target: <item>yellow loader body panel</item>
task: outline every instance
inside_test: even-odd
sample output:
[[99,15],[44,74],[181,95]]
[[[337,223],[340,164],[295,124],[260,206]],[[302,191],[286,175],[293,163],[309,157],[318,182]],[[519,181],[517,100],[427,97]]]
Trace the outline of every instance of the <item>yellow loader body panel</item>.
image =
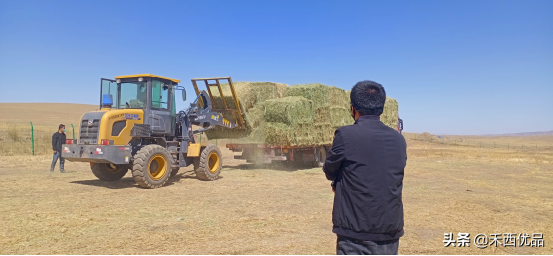
[[[112,109],[104,108],[100,111],[106,111],[103,115],[101,119],[99,130],[98,139],[98,144],[101,144],[101,140],[112,140],[114,141],[113,145],[127,145],[130,141],[132,139],[131,134],[131,130],[134,124],[144,124],[144,111],[141,109]],[[117,122],[126,122],[125,127],[118,133],[113,133],[114,124]]]

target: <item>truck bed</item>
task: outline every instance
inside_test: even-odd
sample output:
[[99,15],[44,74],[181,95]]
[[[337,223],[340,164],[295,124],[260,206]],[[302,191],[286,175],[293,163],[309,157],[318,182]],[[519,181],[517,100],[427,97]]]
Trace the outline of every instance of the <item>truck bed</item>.
[[322,166],[326,157],[326,152],[331,145],[310,145],[302,146],[280,145],[274,145],[255,143],[230,143],[225,146],[234,152],[242,152],[242,154],[234,156],[235,159],[244,159],[251,163],[270,163],[273,161],[283,161],[309,163],[315,166]]

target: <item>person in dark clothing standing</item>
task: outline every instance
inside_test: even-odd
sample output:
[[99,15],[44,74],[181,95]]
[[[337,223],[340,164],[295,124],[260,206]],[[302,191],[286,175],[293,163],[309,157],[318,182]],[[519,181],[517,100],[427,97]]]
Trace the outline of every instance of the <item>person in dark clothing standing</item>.
[[403,127],[403,121],[398,115],[398,130],[401,134],[402,133]]
[[60,124],[57,132],[53,134],[52,139],[52,146],[54,154],[53,156],[53,160],[51,164],[50,172],[54,172],[54,170],[56,163],[59,157],[60,163],[60,171],[61,173],[65,173],[64,166],[64,161],[65,161],[61,156],[62,149],[62,145],[66,143],[65,126],[66,125]]
[[406,142],[403,136],[396,130],[387,126],[380,121],[380,116],[383,112],[386,96],[385,90],[380,84],[370,81],[361,81],[354,86],[351,92],[351,114],[355,121],[353,125],[341,127],[336,130],[333,144],[327,155],[323,170],[327,178],[332,181],[331,187],[335,193],[332,216],[333,226],[333,232],[337,234],[337,254],[354,254],[358,255],[369,254],[398,254],[399,238],[404,234],[403,227],[404,226],[402,196],[402,185],[407,158],[406,149]]

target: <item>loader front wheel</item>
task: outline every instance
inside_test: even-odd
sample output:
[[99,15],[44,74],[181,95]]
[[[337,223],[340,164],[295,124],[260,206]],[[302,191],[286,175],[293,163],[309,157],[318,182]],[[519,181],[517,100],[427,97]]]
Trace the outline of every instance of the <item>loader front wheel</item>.
[[128,171],[128,165],[116,165],[109,163],[93,163],[92,162],[91,167],[92,172],[98,179],[106,181],[112,181],[119,180],[123,177],[125,176]]
[[171,173],[171,177],[173,177],[177,175],[180,168],[181,167],[173,167]]
[[157,145],[148,145],[141,148],[134,157],[132,172],[135,181],[141,186],[145,188],[157,188],[162,186],[166,183],[170,176],[172,171],[170,165],[172,161],[172,157],[168,151],[164,147]]
[[222,160],[221,153],[218,147],[214,145],[210,144],[201,150],[200,157],[195,159],[194,163],[194,167],[196,175],[198,179],[208,181],[212,181],[218,179],[222,168]]

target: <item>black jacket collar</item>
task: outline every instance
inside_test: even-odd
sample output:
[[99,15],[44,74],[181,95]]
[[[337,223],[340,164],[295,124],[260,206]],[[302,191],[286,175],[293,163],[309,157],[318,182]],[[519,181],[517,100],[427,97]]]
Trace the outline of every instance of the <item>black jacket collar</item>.
[[361,116],[357,119],[355,123],[365,122],[369,120],[376,120],[380,121],[380,116],[372,115],[365,115]]

